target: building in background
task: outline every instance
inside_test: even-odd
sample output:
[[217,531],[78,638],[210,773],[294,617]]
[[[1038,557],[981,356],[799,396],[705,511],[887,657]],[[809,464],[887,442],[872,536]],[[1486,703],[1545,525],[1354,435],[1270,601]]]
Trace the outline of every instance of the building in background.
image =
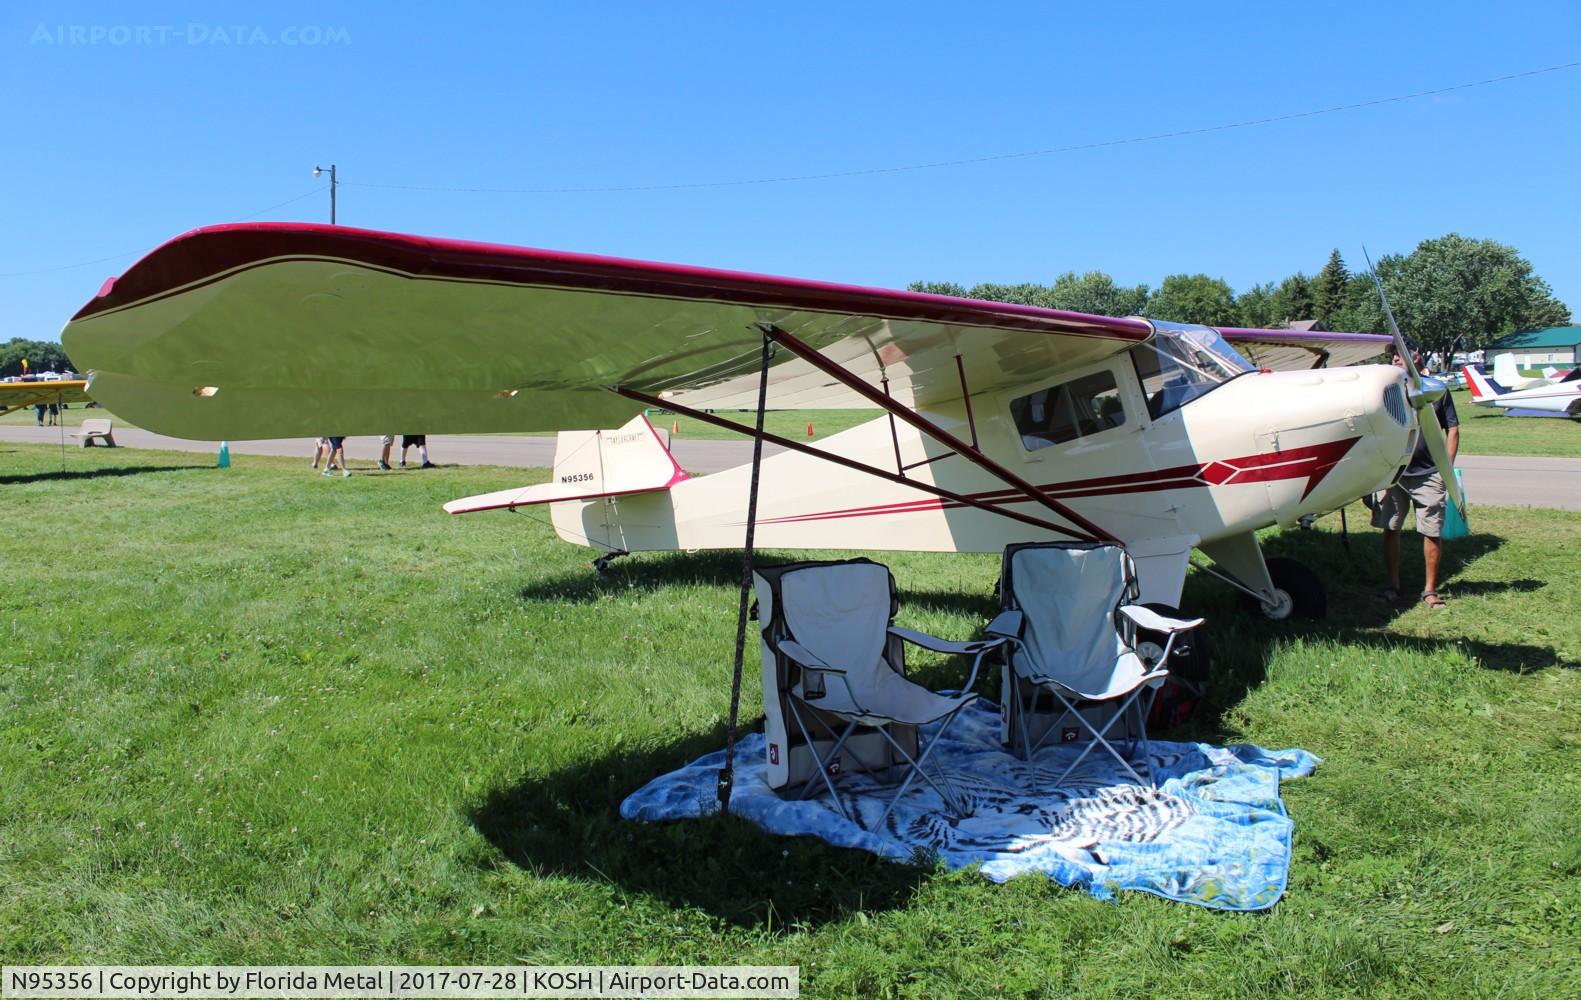
[[1485,349],[1485,362],[1491,366],[1499,354],[1512,354],[1518,368],[1542,368],[1548,366],[1572,367],[1577,363],[1578,349],[1581,345],[1581,326],[1572,325],[1517,331],[1488,344]]

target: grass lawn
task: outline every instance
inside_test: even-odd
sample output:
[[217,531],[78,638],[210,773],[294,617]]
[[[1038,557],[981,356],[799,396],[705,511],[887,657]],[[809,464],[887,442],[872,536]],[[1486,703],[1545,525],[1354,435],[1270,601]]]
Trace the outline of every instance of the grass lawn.
[[[1330,582],[1331,621],[1306,627],[1268,625],[1239,612],[1234,594],[1204,573],[1188,581],[1186,607],[1209,617],[1217,666],[1209,704],[1189,736],[1309,749],[1326,759],[1315,776],[1285,786],[1297,833],[1288,896],[1268,915],[1220,914],[1134,892],[1106,904],[1032,876],[996,887],[974,874],[919,870],[811,841],[771,838],[734,819],[650,827],[617,819],[618,802],[641,783],[722,744],[739,567],[734,553],[640,555],[594,577],[587,556],[526,515],[443,516],[442,501],[489,487],[499,470],[448,468],[435,475],[306,476],[298,460],[240,457],[224,472],[204,453],[72,450],[0,443],[8,585],[0,596],[0,963],[799,963],[806,996],[1575,996],[1581,993],[1581,787],[1574,776],[1581,747],[1581,573],[1574,564],[1581,518],[1562,512],[1476,508],[1475,535],[1452,546],[1446,612],[1378,607],[1369,597],[1381,572],[1376,533],[1357,530],[1349,558],[1332,530],[1273,535],[1270,552],[1305,559]],[[906,624],[964,638],[993,611],[994,556],[893,554]],[[1419,548],[1408,543],[1407,584],[1420,570]],[[759,705],[749,663],[746,717]]]
[[[61,423],[68,428],[80,427],[83,419],[113,417],[116,427],[127,427],[134,426],[100,407],[89,408],[85,403],[71,403],[59,414]],[[0,415],[0,426],[36,426],[38,418],[33,407],[27,407],[22,409],[11,411]]]
[[[801,440],[806,439],[808,426],[812,426],[814,439],[828,436],[883,416],[881,410],[782,410],[768,411],[765,416],[765,430],[769,433]],[[706,423],[667,412],[653,411],[648,417],[656,428],[674,432],[677,439],[708,439],[749,440],[755,421],[755,411],[722,411],[714,415],[744,426],[746,434],[712,426]]]
[[1581,420],[1545,418],[1511,417],[1500,408],[1478,406],[1472,403],[1469,392],[1457,389],[1452,396],[1461,424],[1461,453],[1482,455],[1581,457]]

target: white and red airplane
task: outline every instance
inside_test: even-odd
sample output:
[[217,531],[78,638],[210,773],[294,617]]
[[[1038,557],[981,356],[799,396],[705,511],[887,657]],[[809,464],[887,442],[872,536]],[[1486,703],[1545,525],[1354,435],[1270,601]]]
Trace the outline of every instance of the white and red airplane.
[[740,429],[707,410],[872,408],[878,419],[813,444],[762,434],[785,450],[760,461],[755,541],[768,548],[993,552],[1030,539],[1121,539],[1138,561],[1145,601],[1177,605],[1192,550],[1207,554],[1214,572],[1256,598],[1269,617],[1322,613],[1322,583],[1288,559],[1265,563],[1254,532],[1332,510],[1397,478],[1422,431],[1447,472],[1447,447],[1436,421],[1416,417],[1444,388],[1387,364],[1352,365],[1382,354],[1390,337],[1201,327],[680,266],[305,224],[242,224],[198,229],[161,246],[105,287],[71,319],[62,337],[72,357],[93,370],[89,391],[110,410],[156,432],[203,440],[421,429],[427,433],[612,428],[561,434],[552,482],[452,502],[454,513],[546,503],[561,538],[611,553],[743,547],[754,464],[690,478],[642,414],[651,406]]
[[[1512,388],[1498,375],[1490,377],[1479,366],[1469,365],[1463,369],[1474,405],[1504,408],[1510,415],[1527,415],[1581,418],[1581,368],[1574,369],[1555,382],[1547,379],[1522,379],[1523,388]],[[1502,355],[1498,360],[1504,362],[1510,356]],[[1508,368],[1515,370],[1512,359]]]

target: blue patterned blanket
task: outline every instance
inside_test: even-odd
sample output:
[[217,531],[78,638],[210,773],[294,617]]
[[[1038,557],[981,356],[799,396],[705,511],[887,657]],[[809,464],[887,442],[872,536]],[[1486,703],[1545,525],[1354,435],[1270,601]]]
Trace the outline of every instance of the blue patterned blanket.
[[[1047,790],[1080,750],[1067,744],[1044,747],[1034,758],[1043,795],[1035,794],[1032,768],[1000,746],[996,708],[980,702],[965,709],[927,764],[931,774],[943,770],[971,815],[956,820],[944,813],[942,799],[923,782],[916,782],[882,827],[870,831],[888,805],[893,789],[861,774],[845,775],[836,783],[848,812],[864,825],[845,819],[827,801],[827,792],[804,802],[783,800],[765,784],[763,736],[755,733],[739,741],[732,812],[774,834],[817,837],[833,845],[862,849],[896,861],[937,860],[953,870],[977,864],[984,876],[998,883],[1025,872],[1037,872],[1106,900],[1118,889],[1134,889],[1217,909],[1249,911],[1271,908],[1283,894],[1288,873],[1292,826],[1279,795],[1279,780],[1310,774],[1320,759],[1302,750],[1268,751],[1247,744],[1221,748],[1199,743],[1151,742],[1151,760],[1160,783],[1157,792],[1126,783],[1116,762],[1097,747],[1059,790]],[[718,811],[715,782],[725,754],[720,750],[650,782],[623,801],[620,815],[629,820],[657,821],[693,818]]]

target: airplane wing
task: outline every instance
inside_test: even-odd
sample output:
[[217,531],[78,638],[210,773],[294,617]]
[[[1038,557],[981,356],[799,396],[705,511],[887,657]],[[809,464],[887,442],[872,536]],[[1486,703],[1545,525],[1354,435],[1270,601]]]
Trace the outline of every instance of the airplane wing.
[[1341,333],[1313,331],[1219,328],[1226,339],[1249,360],[1261,367],[1277,370],[1302,370],[1320,366],[1337,367],[1369,361],[1385,353],[1392,341],[1390,336],[1361,333]]
[[[420,430],[431,432],[539,431],[575,426],[616,427],[641,408],[609,390],[623,387],[703,409],[755,408],[763,324],[775,325],[907,405],[923,407],[961,397],[963,380],[973,392],[1021,384],[1115,354],[1152,335],[1146,321],[665,264],[410,236],[324,225],[270,223],[217,226],[193,231],[158,248],[102,288],[73,318],[61,336],[74,360],[91,370],[92,395],[114,412],[150,430],[200,440]],[[769,405],[775,408],[869,408],[872,402],[784,350],[771,363]]]
[[0,414],[40,404],[90,402],[91,398],[86,391],[87,382],[82,380],[48,382],[38,381],[0,383]]

